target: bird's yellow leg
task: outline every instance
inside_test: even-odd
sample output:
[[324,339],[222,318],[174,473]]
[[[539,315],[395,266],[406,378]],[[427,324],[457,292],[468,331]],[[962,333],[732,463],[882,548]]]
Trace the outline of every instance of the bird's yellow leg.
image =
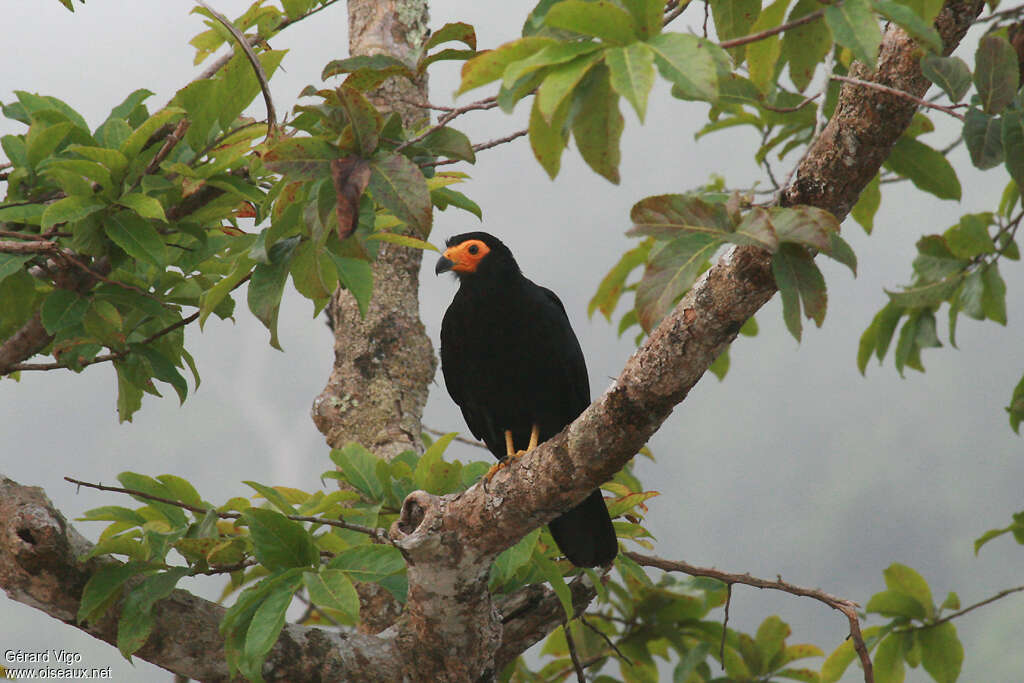
[[507,466],[511,460],[521,457],[534,449],[538,445],[539,439],[539,425],[533,423],[529,444],[526,450],[515,450],[512,434],[510,430],[505,430],[506,454],[506,458],[490,468],[485,475],[485,481],[489,482],[498,471]]

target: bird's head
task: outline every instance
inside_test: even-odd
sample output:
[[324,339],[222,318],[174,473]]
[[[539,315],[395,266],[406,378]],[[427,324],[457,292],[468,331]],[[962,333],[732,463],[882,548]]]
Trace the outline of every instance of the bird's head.
[[446,249],[435,267],[435,274],[450,271],[456,274],[461,280],[482,278],[486,279],[499,277],[504,274],[519,274],[519,268],[509,249],[497,238],[485,232],[470,232],[454,236],[447,240]]

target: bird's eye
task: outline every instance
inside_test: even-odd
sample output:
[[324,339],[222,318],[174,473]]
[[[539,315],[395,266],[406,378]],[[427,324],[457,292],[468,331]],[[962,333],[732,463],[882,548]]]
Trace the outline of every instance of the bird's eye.
[[479,251],[479,250],[478,246],[474,244],[475,245],[470,245],[468,248],[468,252],[472,255],[476,255]]

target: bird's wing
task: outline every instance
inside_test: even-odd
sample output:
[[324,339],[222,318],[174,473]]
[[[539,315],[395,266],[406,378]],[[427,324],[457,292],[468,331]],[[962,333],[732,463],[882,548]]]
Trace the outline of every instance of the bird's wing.
[[498,458],[504,455],[503,440],[496,435],[496,430],[488,414],[480,408],[479,401],[474,398],[470,375],[466,371],[466,349],[463,341],[466,337],[467,331],[459,328],[460,322],[466,317],[459,315],[456,302],[452,303],[442,321],[440,354],[443,374],[447,391],[455,403],[459,406],[468,427],[475,438],[483,440]]
[[557,320],[557,338],[553,340],[558,350],[558,360],[562,370],[572,406],[572,413],[568,420],[572,420],[590,404],[589,378],[583,353],[565,310],[564,306],[558,296],[548,288],[540,287],[548,301],[554,305],[552,309]]

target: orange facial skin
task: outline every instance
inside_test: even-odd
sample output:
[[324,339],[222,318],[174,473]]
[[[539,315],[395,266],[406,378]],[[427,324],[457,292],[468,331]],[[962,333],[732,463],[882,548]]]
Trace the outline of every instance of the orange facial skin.
[[443,257],[452,262],[451,270],[462,273],[471,273],[475,271],[480,261],[489,253],[490,249],[483,241],[472,239],[451,247],[443,253]]

